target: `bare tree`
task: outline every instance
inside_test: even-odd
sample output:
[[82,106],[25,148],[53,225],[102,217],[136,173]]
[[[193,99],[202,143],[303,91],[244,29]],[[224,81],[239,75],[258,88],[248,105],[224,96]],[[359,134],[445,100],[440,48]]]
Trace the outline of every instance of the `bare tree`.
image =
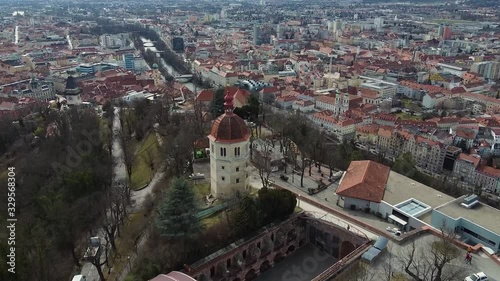
[[[107,239],[105,239],[106,243],[105,244],[100,246],[96,255],[90,258],[89,261],[91,264],[95,266],[99,275],[100,281],[104,281],[106,280],[102,269],[103,265],[107,265],[109,269],[109,262],[108,264],[109,258],[109,247],[108,243],[109,243]],[[103,254],[104,256],[104,260],[102,260]]]
[[465,273],[464,268],[457,262],[460,252],[458,248],[453,245],[453,240],[457,237],[453,231],[447,230],[443,226],[439,239],[434,239],[418,246],[414,242],[404,250],[402,255],[398,259],[403,266],[405,273],[409,275],[414,281],[450,281],[460,279]]
[[305,141],[307,151],[311,156],[311,161],[308,162],[309,168],[309,176],[311,176],[312,164],[314,163],[318,168],[318,172],[321,172],[321,164],[324,159],[325,153],[324,153],[326,141],[326,137],[324,133],[317,130],[311,130],[308,136],[307,136],[309,140]]
[[108,190],[105,195],[106,197],[106,201],[110,204],[105,206],[102,210],[101,221],[101,226],[106,234],[107,240],[114,251],[117,250],[115,242],[116,237],[120,235],[120,227],[124,224],[127,217],[129,213],[130,199],[129,187],[122,183],[118,183],[109,189]]
[[165,144],[164,149],[166,156],[166,160],[168,165],[173,171],[177,175],[181,175],[186,173],[190,171],[192,167],[193,157],[193,144],[196,139],[196,135],[192,132],[190,126],[187,124],[184,125],[176,126],[176,134],[171,135],[176,136]]
[[[153,171],[155,170],[155,157],[153,153],[153,149],[152,149],[148,147],[145,151],[145,154],[142,156],[144,161],[148,164],[148,165],[152,172]],[[157,145],[157,142],[155,142],[154,145]]]
[[392,248],[391,245],[387,245],[387,247],[383,254],[380,258],[381,265],[377,267],[380,273],[384,278],[385,276],[385,280],[389,281],[393,280],[393,276],[400,274],[395,270],[396,266],[396,262],[395,257],[392,252]]
[[208,122],[205,122],[205,115],[203,109],[203,105],[199,102],[194,101],[194,104],[193,109],[193,113],[188,115],[188,117],[190,121],[194,126],[194,131],[197,136],[197,137],[201,138],[206,136],[207,126]]
[[253,155],[252,159],[255,165],[258,170],[259,176],[262,182],[262,187],[267,188],[269,184],[269,178],[272,171],[272,145],[271,140],[267,139],[260,139],[256,144],[257,151]]
[[372,273],[369,266],[365,263],[360,261],[357,261],[352,264],[346,269],[337,277],[332,280],[337,281],[349,280],[358,281],[368,281],[375,280],[376,275]]
[[329,168],[329,174],[331,178],[333,175],[333,170],[336,163],[336,159],[337,155],[336,151],[335,146],[331,145],[327,146],[326,146],[324,152],[323,150],[325,162],[328,166]]
[[125,166],[127,173],[128,178],[128,182],[132,181],[131,180],[131,177],[134,160],[134,153],[132,143],[132,141],[130,137],[123,133],[123,129],[118,135],[120,143],[121,149],[122,147],[122,160]]
[[301,178],[300,177],[300,182],[302,188],[304,186],[303,182],[305,171],[309,164],[308,164],[310,160],[307,158],[305,153],[299,150],[299,149],[295,143],[291,142],[290,143],[289,147],[290,145],[289,151],[291,155],[294,162],[294,170],[295,170],[299,169]]

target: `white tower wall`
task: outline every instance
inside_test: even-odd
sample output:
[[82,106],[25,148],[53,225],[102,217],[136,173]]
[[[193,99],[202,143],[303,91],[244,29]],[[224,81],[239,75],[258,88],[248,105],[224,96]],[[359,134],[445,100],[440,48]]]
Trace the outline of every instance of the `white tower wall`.
[[[237,192],[243,192],[246,190],[248,182],[247,168],[249,156],[249,140],[236,143],[226,143],[210,140],[210,163],[211,193],[216,197],[229,197],[233,195]],[[239,156],[235,155],[237,147],[239,150]],[[225,148],[225,156],[223,153]]]

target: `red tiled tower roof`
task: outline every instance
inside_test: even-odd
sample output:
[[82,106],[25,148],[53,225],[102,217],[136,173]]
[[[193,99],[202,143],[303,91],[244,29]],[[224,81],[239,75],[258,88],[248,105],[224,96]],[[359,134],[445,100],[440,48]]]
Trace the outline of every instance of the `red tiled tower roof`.
[[235,143],[244,141],[248,141],[250,135],[247,127],[243,119],[237,115],[233,113],[233,98],[230,94],[226,93],[225,100],[225,113],[216,119],[213,124],[211,131],[208,137],[213,141],[221,142],[226,143]]

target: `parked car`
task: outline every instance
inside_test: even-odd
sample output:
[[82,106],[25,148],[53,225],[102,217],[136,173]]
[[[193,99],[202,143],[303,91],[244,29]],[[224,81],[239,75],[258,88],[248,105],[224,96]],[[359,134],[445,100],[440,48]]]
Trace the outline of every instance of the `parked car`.
[[289,177],[283,174],[281,176],[280,174],[280,179],[284,181],[288,181]]
[[205,178],[204,174],[200,173],[195,173],[197,174],[192,174],[188,177],[193,180],[198,180],[203,179]]
[[488,278],[483,272],[479,272],[468,276],[463,280],[465,281],[487,281],[488,279]]
[[86,281],[86,277],[82,275],[75,275],[72,280],[73,281]]

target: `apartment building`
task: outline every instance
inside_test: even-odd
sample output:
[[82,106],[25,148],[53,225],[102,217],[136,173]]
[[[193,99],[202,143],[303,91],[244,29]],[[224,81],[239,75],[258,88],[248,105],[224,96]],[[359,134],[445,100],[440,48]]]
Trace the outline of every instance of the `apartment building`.
[[475,184],[475,172],[480,163],[481,158],[477,155],[470,155],[463,153],[461,153],[455,162],[453,170],[453,175],[463,182],[466,182],[470,184]]
[[397,134],[394,130],[394,128],[387,126],[382,126],[378,129],[376,141],[376,145],[379,147],[380,151],[386,152],[390,152],[391,154],[395,154],[399,152],[400,148],[399,141]]
[[313,122],[315,124],[319,127],[323,128],[331,132],[334,132],[338,130],[338,121],[333,115],[333,111],[329,110],[325,110],[311,115],[309,117]]
[[292,109],[305,113],[314,111],[314,102],[307,100],[298,99],[292,103]]
[[322,110],[329,110],[333,112],[335,111],[336,98],[328,96],[321,96],[316,99],[316,108]]
[[376,79],[369,77],[364,76],[360,76],[360,78],[365,80],[362,84],[361,82],[360,88],[363,88],[373,90],[377,92],[378,92],[379,96],[380,97],[384,99],[388,98],[392,98],[395,96],[398,86],[397,84],[378,79]]
[[483,77],[489,79],[499,79],[500,77],[500,62],[494,61],[483,61],[485,62],[480,62],[472,64],[471,67],[471,72],[477,73],[481,75]]
[[421,136],[411,136],[408,141],[404,142],[403,151],[411,153],[413,159],[418,167],[429,173],[441,173],[443,169],[444,161],[446,155],[446,151],[445,147],[442,143],[425,138]]
[[378,135],[379,128],[380,126],[376,124],[365,124],[356,127],[356,134],[355,139],[360,142],[365,143],[371,143],[375,144],[377,143]]
[[500,193],[500,170],[489,166],[484,165],[480,165],[475,172],[475,185],[479,187],[488,192],[496,193]]

